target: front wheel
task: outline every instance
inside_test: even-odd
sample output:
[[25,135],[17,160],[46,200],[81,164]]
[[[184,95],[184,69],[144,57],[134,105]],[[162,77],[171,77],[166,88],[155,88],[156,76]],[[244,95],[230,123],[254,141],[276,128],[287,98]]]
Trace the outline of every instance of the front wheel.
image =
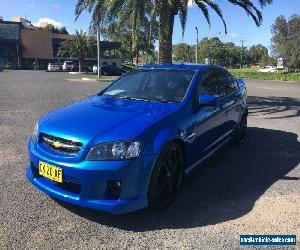
[[183,157],[183,152],[180,146],[176,143],[172,142],[161,152],[154,167],[150,181],[148,193],[149,207],[156,208],[161,208],[170,205],[175,198],[179,188],[182,181],[183,173],[183,166],[184,162]]

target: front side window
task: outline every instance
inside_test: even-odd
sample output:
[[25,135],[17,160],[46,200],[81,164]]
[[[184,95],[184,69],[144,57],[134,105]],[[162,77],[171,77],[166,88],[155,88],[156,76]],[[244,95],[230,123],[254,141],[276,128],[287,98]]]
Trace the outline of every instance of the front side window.
[[105,90],[101,95],[108,96],[113,96],[118,98],[139,99],[152,101],[179,102],[183,99],[194,74],[194,71],[188,70],[138,70],[132,72],[116,81],[116,82]]
[[221,70],[221,83],[226,95],[232,94],[236,89],[236,85],[234,80],[232,76],[225,70]]
[[218,97],[222,96],[224,91],[221,88],[221,77],[220,73],[217,69],[211,68],[203,72],[200,78],[199,91],[199,96],[204,95],[208,95],[216,97]]

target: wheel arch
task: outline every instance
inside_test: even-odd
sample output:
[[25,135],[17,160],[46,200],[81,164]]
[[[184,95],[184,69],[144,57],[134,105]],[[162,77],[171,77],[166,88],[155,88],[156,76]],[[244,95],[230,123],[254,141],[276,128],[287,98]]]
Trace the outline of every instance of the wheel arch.
[[184,161],[186,157],[186,151],[185,142],[183,138],[181,137],[179,132],[177,133],[172,129],[170,128],[160,132],[156,137],[153,142],[153,151],[158,157],[160,154],[170,143],[174,142],[178,144],[182,150],[184,155]]

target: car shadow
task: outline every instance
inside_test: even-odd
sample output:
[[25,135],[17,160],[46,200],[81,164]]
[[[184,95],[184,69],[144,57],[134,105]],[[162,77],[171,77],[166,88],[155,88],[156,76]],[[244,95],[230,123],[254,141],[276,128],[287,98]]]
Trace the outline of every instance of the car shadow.
[[268,188],[278,180],[287,181],[296,180],[287,174],[296,167],[300,161],[300,144],[297,140],[297,135],[293,133],[270,129],[251,127],[247,130],[248,136],[246,142],[240,146],[229,146],[216,155],[205,164],[199,167],[185,182],[175,202],[169,207],[162,210],[157,210],[145,209],[132,213],[120,215],[112,215],[98,211],[79,207],[59,202],[59,203],[72,212],[89,220],[108,226],[136,232],[165,229],[191,228],[196,227],[215,224],[239,218],[245,215],[251,211],[256,201],[265,193]]

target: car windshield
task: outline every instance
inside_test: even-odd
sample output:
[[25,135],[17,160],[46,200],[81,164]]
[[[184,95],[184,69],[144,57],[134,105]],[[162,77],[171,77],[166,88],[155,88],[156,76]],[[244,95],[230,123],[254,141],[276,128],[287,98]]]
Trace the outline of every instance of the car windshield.
[[183,99],[194,74],[194,71],[188,70],[138,70],[132,72],[118,80],[100,94],[106,96],[113,96],[117,98],[132,99],[166,102],[179,102]]

